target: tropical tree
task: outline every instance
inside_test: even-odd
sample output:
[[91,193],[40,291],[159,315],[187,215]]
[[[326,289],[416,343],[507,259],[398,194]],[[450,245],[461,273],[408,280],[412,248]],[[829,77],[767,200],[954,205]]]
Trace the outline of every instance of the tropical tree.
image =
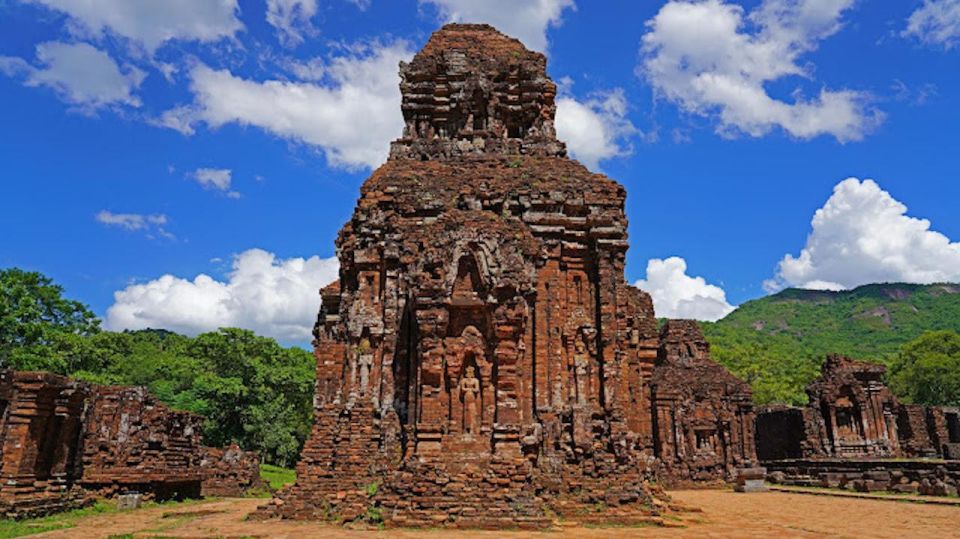
[[83,355],[77,351],[84,346],[83,337],[100,332],[99,320],[83,303],[63,298],[63,288],[44,275],[15,268],[0,270],[0,365],[29,370],[48,370],[64,373],[71,369],[70,360]]
[[960,405],[960,335],[952,331],[938,331],[926,333],[903,346],[901,353],[891,366],[890,381],[891,387],[899,396],[912,403],[931,405]]

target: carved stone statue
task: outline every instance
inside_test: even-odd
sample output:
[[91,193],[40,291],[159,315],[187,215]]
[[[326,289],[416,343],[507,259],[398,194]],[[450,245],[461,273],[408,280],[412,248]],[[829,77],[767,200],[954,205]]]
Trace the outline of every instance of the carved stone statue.
[[473,435],[478,433],[479,415],[479,409],[478,402],[480,390],[480,384],[475,375],[475,369],[471,366],[467,366],[463,377],[460,382],[459,387],[463,404],[463,433]]
[[577,404],[586,404],[586,391],[587,373],[589,361],[589,357],[586,351],[586,348],[582,340],[577,339],[575,345],[574,363],[577,397]]
[[365,394],[368,388],[370,371],[371,371],[373,363],[373,355],[371,352],[371,345],[369,340],[365,338],[361,340],[361,341],[357,349],[358,357],[358,362],[360,374],[360,392]]

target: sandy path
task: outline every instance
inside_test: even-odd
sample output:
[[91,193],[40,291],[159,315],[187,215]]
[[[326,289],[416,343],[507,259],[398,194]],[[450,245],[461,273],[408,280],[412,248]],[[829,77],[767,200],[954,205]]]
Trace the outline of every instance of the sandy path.
[[407,539],[460,538],[537,538],[574,537],[592,539],[623,537],[679,538],[684,537],[814,537],[939,538],[960,537],[960,508],[874,500],[851,499],[772,492],[756,494],[738,494],[727,491],[706,490],[673,492],[674,498],[681,503],[702,508],[704,512],[688,514],[683,518],[684,528],[567,528],[551,532],[501,532],[418,530],[382,531],[355,531],[324,524],[282,521],[248,522],[242,519],[264,500],[234,499],[198,504],[177,508],[158,508],[86,518],[75,528],[37,535],[32,537],[83,539],[103,538],[113,534],[133,534],[137,537],[159,536],[184,538],[247,537],[302,539],[317,537],[395,537]]

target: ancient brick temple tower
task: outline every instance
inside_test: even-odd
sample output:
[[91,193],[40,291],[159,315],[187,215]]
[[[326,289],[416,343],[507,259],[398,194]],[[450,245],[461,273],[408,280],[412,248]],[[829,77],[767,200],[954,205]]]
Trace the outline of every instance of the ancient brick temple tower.
[[406,124],[402,138],[391,144],[390,159],[364,183],[355,213],[339,234],[340,281],[322,290],[323,303],[315,331],[317,374],[314,430],[302,453],[297,483],[260,512],[295,518],[384,519],[389,525],[548,526],[552,514],[587,512],[599,518],[642,519],[655,513],[656,500],[648,483],[653,446],[648,381],[657,356],[658,334],[650,296],[624,282],[624,262],[627,243],[624,187],[568,158],[554,128],[556,86],[545,73],[546,58],[486,25],[449,25],[439,30],[409,64],[401,64],[402,111]]

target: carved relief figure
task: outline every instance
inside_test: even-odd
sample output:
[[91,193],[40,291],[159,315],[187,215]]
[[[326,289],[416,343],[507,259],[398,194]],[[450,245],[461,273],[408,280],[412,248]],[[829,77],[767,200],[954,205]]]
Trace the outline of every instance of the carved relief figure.
[[480,389],[480,381],[476,378],[474,366],[466,366],[464,377],[460,380],[459,388],[463,405],[463,431],[465,434],[474,435],[478,433],[479,417],[479,408],[478,404]]
[[357,349],[358,361],[360,376],[360,393],[365,394],[368,388],[370,372],[373,364],[373,355],[371,352],[371,345],[369,339],[365,338],[361,340]]
[[586,349],[585,345],[581,339],[576,339],[575,346],[574,363],[576,387],[577,404],[586,404],[587,398],[587,382],[589,358]]

